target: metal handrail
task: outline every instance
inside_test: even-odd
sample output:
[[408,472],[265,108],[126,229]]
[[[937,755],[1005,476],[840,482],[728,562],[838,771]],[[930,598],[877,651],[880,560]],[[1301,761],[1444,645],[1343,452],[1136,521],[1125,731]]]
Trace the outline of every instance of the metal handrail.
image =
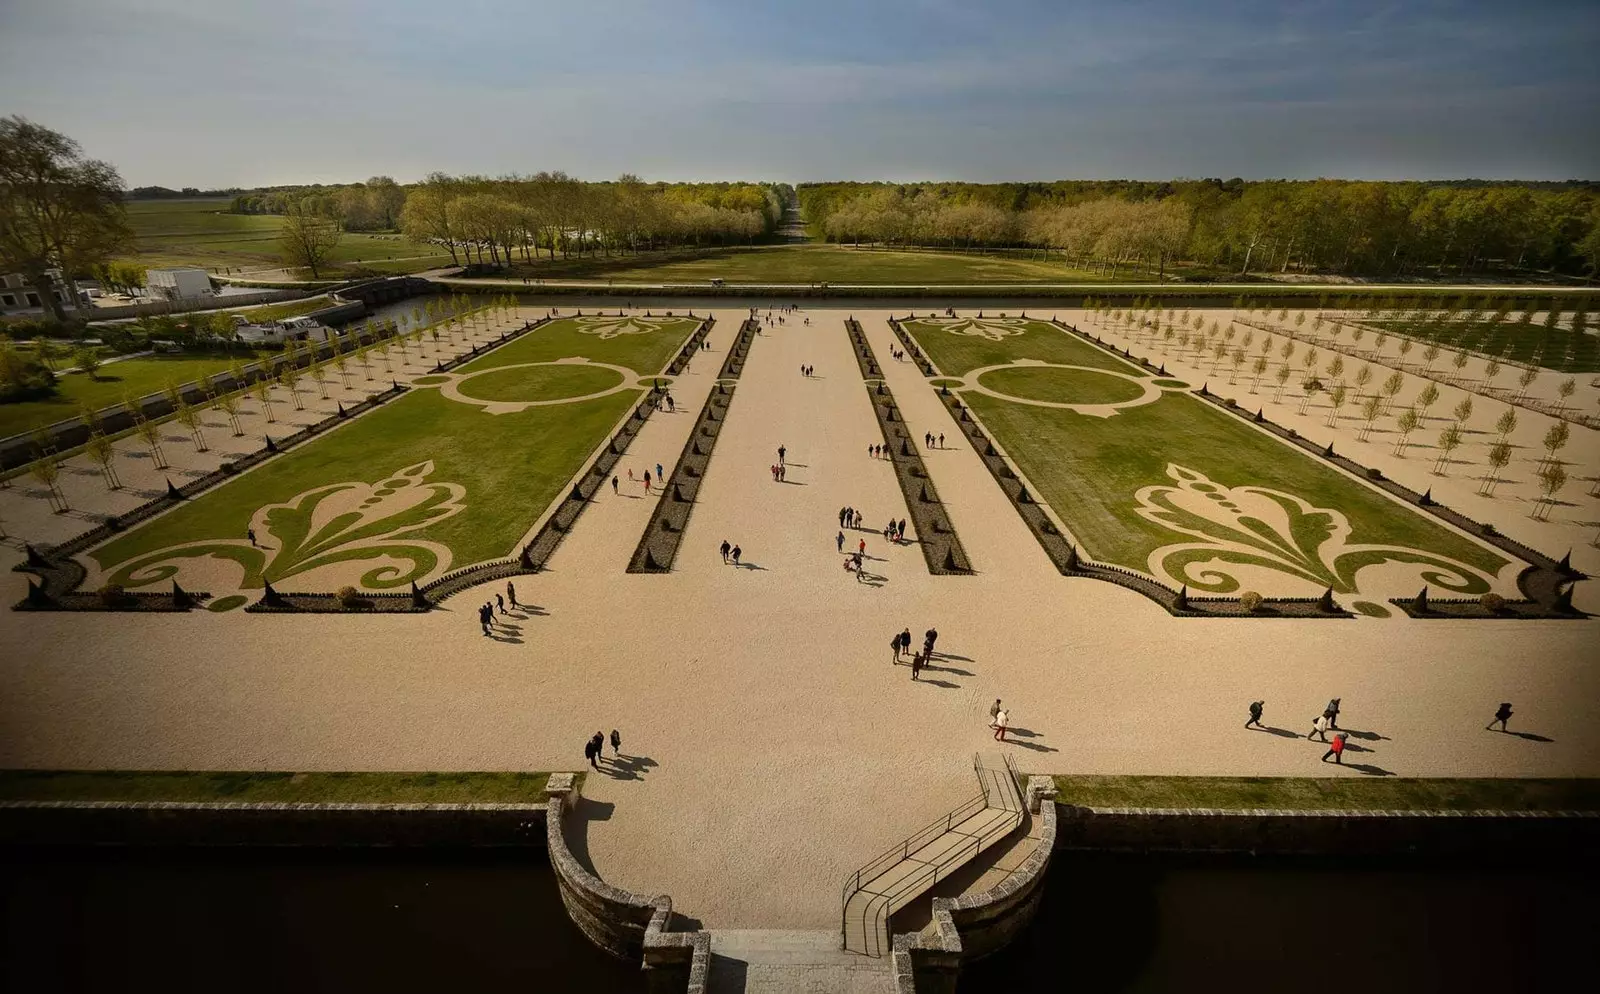
[[[980,782],[980,793],[964,802],[941,819],[926,826],[855,871],[845,879],[841,896],[841,946],[848,947],[848,921],[846,914],[849,902],[854,895],[863,891],[863,878],[870,882],[879,870],[909,859],[910,853],[936,838],[952,831],[954,825],[989,807],[990,790],[980,755],[974,754],[974,771]],[[906,878],[888,894],[872,893],[862,918],[863,944],[867,939],[868,921],[872,923],[877,954],[881,955],[884,929],[895,899],[931,872],[930,886],[938,881],[939,873],[959,857],[964,862],[966,851],[973,846],[980,852],[999,828],[1008,833],[1016,826],[1003,819],[994,826],[947,853],[936,863],[924,864],[926,868]],[[1018,782],[1014,764],[1006,757],[1008,775]],[[1002,805],[998,809],[1010,811]]]

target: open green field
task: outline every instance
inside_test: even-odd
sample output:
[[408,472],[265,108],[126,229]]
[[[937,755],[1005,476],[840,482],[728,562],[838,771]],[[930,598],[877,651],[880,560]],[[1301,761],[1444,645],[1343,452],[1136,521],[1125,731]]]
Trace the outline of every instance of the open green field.
[[126,771],[48,771],[0,770],[0,800],[47,802],[121,801],[134,802],[440,804],[451,803],[543,803],[548,774],[520,772],[471,772],[447,773]]
[[[129,220],[137,237],[135,251],[128,259],[149,267],[193,266],[255,270],[282,266],[277,240],[282,218],[269,215],[244,215],[224,213],[229,205],[228,199],[209,199],[132,201],[127,204]],[[346,233],[332,253],[331,263],[340,268],[399,265],[404,272],[428,268],[449,257],[435,246],[414,243],[399,234]]]
[[150,356],[120,360],[100,367],[94,378],[75,372],[58,376],[58,393],[52,399],[0,404],[0,437],[8,437],[74,417],[80,404],[98,410],[120,402],[125,396],[141,397],[161,391],[167,383],[181,384],[193,381],[202,376],[225,372],[234,361],[250,362],[250,357],[232,356]]
[[1522,325],[1515,322],[1495,322],[1491,318],[1475,321],[1445,320],[1443,311],[1433,320],[1374,320],[1361,322],[1364,326],[1420,340],[1495,356],[1517,363],[1542,367],[1564,373],[1583,373],[1600,371],[1600,336],[1593,330],[1584,332],[1561,328],[1552,329],[1539,324]]
[[605,258],[543,260],[516,268],[512,275],[548,279],[611,279],[621,282],[704,282],[717,277],[732,283],[965,283],[1100,282],[1097,276],[1056,263],[1031,260],[1023,253],[994,254],[872,249],[820,244],[788,244],[683,252],[677,251]]
[[[1485,592],[1508,559],[1180,388],[1167,388],[1152,402],[1132,402],[1106,417],[1009,401],[966,389],[960,394],[1093,559],[1152,574],[1170,584],[1221,595],[1252,588],[1266,595],[1307,595],[1320,588],[1385,597],[1413,591],[1424,582],[1469,596]],[[994,348],[1010,348],[1017,357],[1040,358],[1041,341],[1053,334],[1068,340],[1072,351],[1089,348],[1115,364],[1122,361],[1042,321],[973,352],[972,335],[918,320],[905,326],[941,370],[957,374],[994,362]],[[1060,403],[1107,403],[1082,397],[1081,377],[1061,376],[1052,394],[1053,370],[1031,369],[1030,398]],[[1123,362],[1123,373],[1146,378],[1139,368]],[[985,329],[996,335],[1012,329],[1001,326]]]
[[[185,584],[202,582],[181,575],[206,557],[235,562],[243,572],[237,588],[250,589],[333,564],[353,563],[347,583],[374,590],[400,587],[451,568],[505,556],[580,469],[585,459],[643,394],[636,387],[594,399],[496,414],[446,397],[434,386],[419,386],[382,407],[90,552],[91,557],[129,589],[177,576]],[[663,319],[605,338],[619,323],[567,318],[525,335],[456,371],[460,373],[581,356],[651,375],[665,366],[699,322],[685,318]],[[264,548],[254,549],[244,537],[253,528]]]
[[919,342],[935,342],[938,351],[925,346],[924,350],[937,369],[946,376],[963,376],[974,369],[1026,360],[1062,365],[1070,365],[1141,375],[1138,368],[1099,348],[1062,332],[1048,322],[1012,316],[990,316],[985,318],[924,318],[901,323]]
[[1058,775],[1055,779],[1060,803],[1097,807],[1199,808],[1240,809],[1444,811],[1448,810],[1600,810],[1600,779],[1435,778],[1310,778]]

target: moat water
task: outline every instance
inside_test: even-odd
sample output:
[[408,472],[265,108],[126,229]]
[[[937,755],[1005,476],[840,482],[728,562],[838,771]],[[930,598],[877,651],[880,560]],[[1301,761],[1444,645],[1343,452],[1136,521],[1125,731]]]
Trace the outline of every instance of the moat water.
[[[224,849],[109,849],[0,849],[0,905],[4,918],[0,989],[18,991],[427,991],[643,992],[643,973],[596,950],[566,918],[546,855],[540,850]],[[1055,990],[1157,992],[1243,988],[1348,989],[1362,994],[1582,989],[1594,963],[1596,862],[1508,859],[1317,858],[1060,853],[1054,858],[1038,918],[1007,950],[962,972],[962,991]]]

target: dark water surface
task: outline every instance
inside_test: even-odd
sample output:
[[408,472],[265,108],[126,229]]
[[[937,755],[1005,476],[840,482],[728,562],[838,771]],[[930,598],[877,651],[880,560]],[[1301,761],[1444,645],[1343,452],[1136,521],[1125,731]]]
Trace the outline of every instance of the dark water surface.
[[22,992],[92,991],[457,992],[643,991],[639,965],[611,959],[592,945],[568,920],[543,850],[0,849],[0,902],[5,938],[0,957],[0,990]]
[[1077,992],[1259,990],[1392,992],[1600,990],[1594,862],[1448,860],[1103,854],[1061,852],[1053,857],[1039,915],[1027,931],[1003,952],[962,971],[961,991],[1070,990]]

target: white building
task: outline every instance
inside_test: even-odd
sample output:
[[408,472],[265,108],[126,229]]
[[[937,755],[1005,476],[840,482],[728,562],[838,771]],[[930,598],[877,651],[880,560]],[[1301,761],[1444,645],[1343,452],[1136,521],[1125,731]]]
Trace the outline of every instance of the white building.
[[147,288],[150,295],[172,301],[192,301],[215,296],[208,272],[200,268],[182,268],[178,269],[150,269],[147,273]]

